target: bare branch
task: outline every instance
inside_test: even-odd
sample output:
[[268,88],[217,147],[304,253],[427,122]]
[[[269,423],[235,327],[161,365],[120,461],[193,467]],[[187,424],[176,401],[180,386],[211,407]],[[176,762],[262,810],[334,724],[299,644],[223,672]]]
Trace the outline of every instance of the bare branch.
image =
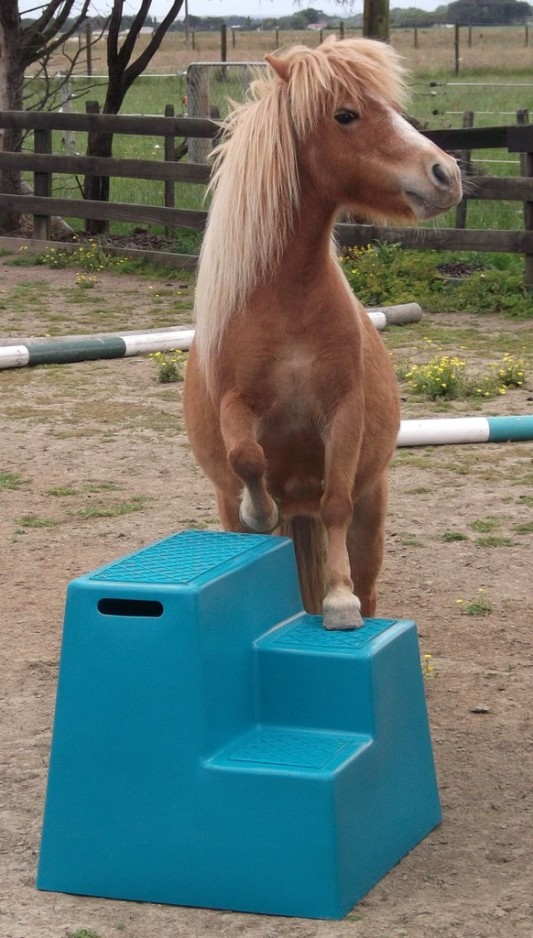
[[[61,11],[58,15],[57,19],[61,18],[63,22],[68,17],[73,6],[76,0],[47,0],[47,3],[43,6],[41,15],[33,21],[27,29],[32,32],[42,35],[54,20],[57,10]],[[60,7],[64,7],[63,11]]]
[[150,9],[152,0],[142,0],[140,7],[125,37],[117,56],[116,65],[119,71],[124,72],[132,54],[141,30],[144,25],[147,15]]
[[75,0],[50,0],[41,17],[21,29],[21,53],[25,66],[37,61],[41,56],[53,51],[58,48],[68,35],[72,35],[86,18],[90,4],[90,0],[84,0],[80,11],[75,17],[66,34],[58,35],[71,13]]
[[158,49],[170,26],[176,18],[183,4],[184,0],[174,0],[165,17],[158,25],[154,31],[150,40],[146,47],[136,60],[129,65],[125,70],[123,80],[127,88],[144,71]]
[[123,0],[114,0],[109,19],[107,47],[108,74],[111,74],[110,69],[112,65],[116,62],[118,55],[118,40],[123,10]]

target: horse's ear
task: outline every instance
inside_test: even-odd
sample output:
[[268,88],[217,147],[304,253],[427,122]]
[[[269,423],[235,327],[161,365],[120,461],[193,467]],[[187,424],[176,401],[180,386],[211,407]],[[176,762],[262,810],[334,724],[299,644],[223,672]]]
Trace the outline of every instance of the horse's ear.
[[269,54],[265,55],[265,59],[279,78],[284,82],[288,82],[290,74],[290,67],[286,60]]

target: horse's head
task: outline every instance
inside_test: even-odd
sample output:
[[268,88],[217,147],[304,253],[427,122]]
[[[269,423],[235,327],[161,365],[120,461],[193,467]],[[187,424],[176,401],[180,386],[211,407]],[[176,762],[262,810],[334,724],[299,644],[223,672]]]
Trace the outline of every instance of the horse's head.
[[308,186],[333,208],[348,207],[364,218],[375,221],[428,219],[456,205],[462,196],[460,171],[455,160],[417,131],[400,113],[404,94],[403,71],[396,53],[384,43],[363,39],[337,41],[332,37],[314,50],[297,47],[281,58],[266,56],[280,82],[280,93],[289,108],[297,140],[301,188]]

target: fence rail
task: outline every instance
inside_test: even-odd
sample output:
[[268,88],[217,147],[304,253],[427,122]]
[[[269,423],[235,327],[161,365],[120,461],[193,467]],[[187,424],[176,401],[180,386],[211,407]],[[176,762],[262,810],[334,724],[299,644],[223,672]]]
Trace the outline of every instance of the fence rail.
[[[175,155],[175,138],[211,139],[218,134],[218,123],[206,118],[160,117],[42,112],[0,111],[0,128],[15,128],[34,131],[34,152],[14,153],[0,150],[0,170],[22,170],[34,173],[34,195],[0,193],[0,208],[34,215],[34,239],[49,240],[51,216],[57,216],[164,225],[168,229],[179,226],[202,229],[206,220],[206,212],[174,208],[174,183],[206,184],[210,170],[205,164],[177,162]],[[429,131],[425,135],[446,150],[459,154],[480,149],[505,149],[510,153],[521,154],[521,177],[473,177],[469,179],[467,199],[520,201],[524,206],[524,228],[520,230],[488,230],[457,228],[378,227],[370,225],[339,224],[336,228],[337,238],[343,247],[379,242],[397,243],[416,249],[466,250],[525,254],[526,264],[525,280],[529,289],[533,289],[533,124]],[[164,185],[166,204],[158,206],[138,204],[102,202],[77,198],[55,198],[52,194],[52,177],[57,174],[106,176],[161,181]],[[144,135],[164,138],[166,160],[124,159],[52,153],[52,130]],[[178,263],[180,256],[167,254],[168,259]]]

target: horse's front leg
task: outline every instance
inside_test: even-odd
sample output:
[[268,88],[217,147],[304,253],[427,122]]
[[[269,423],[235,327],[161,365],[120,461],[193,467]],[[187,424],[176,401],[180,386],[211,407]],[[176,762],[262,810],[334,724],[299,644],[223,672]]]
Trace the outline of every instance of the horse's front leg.
[[258,419],[237,391],[232,391],[225,394],[221,401],[220,410],[220,425],[229,463],[233,471],[241,480],[244,486],[241,498],[239,517],[245,528],[257,533],[270,533],[279,523],[279,509],[268,492],[266,482],[266,461],[263,449],[256,440]]
[[361,432],[354,425],[354,415],[357,405],[346,402],[338,411],[328,433],[325,445],[325,486],[320,505],[321,516],[326,530],[328,549],[327,590],[323,605],[324,628],[332,630],[348,630],[360,627],[363,623],[359,598],[354,595],[347,544],[348,532],[353,516],[353,490],[359,457]]

